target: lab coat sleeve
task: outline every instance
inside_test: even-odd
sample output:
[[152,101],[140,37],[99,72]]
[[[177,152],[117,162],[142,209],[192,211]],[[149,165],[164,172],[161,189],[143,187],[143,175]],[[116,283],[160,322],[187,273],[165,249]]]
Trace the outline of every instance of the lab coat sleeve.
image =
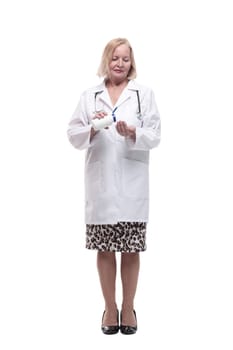
[[133,150],[149,150],[159,145],[161,137],[161,123],[160,116],[155,99],[153,91],[149,90],[142,103],[142,114],[141,127],[136,127],[136,140],[135,142],[128,138],[126,138],[126,142],[128,147]]
[[90,139],[91,124],[90,126],[88,119],[88,114],[85,107],[86,103],[85,102],[85,96],[84,93],[81,97],[79,102],[75,110],[69,123],[67,132],[68,138],[71,144],[76,148],[80,150],[88,148],[91,144]]

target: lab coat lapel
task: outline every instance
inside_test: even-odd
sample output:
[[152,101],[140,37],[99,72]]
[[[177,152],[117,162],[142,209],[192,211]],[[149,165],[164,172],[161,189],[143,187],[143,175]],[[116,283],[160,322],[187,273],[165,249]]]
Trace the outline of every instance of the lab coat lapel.
[[[126,87],[122,92],[115,106],[119,107],[121,105],[126,101],[131,98],[132,89],[133,90],[137,90],[137,84],[133,81],[129,81],[128,85]],[[106,104],[108,107],[112,109],[113,107],[111,100],[106,87],[105,86],[103,82],[98,88],[97,91],[101,93],[97,94],[99,95],[99,100]]]
[[118,100],[116,104],[117,107],[124,103],[126,101],[131,98],[132,95],[132,91],[138,90],[137,85],[134,81],[130,80],[128,83],[128,84],[124,90],[123,91]]
[[127,86],[122,92],[116,104],[117,108],[118,107],[124,103],[126,101],[131,98],[130,91],[130,89],[129,91]]
[[[110,108],[112,109],[114,107],[111,102],[110,97],[106,88],[99,94],[99,100],[103,102],[105,104]],[[115,105],[116,106],[118,107],[131,97],[130,94],[130,89],[129,91],[127,87],[126,89],[124,89]]]
[[105,87],[99,96],[99,100],[101,101],[105,104],[111,109],[112,109],[112,105],[108,92],[106,88]]

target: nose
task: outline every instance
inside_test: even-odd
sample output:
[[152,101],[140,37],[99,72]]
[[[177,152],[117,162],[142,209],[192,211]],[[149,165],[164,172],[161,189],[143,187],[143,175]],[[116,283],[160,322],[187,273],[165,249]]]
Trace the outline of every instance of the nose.
[[123,66],[123,62],[122,58],[119,58],[117,64],[120,68],[121,67]]

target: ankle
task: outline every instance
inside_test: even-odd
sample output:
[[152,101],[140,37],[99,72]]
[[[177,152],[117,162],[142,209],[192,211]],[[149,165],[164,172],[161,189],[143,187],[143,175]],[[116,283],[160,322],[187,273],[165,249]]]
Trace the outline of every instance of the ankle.
[[130,312],[134,310],[134,306],[131,302],[130,305],[128,302],[127,304],[123,303],[122,306],[121,310],[124,312]]
[[105,311],[114,311],[118,310],[117,305],[115,302],[113,303],[106,303],[105,306]]

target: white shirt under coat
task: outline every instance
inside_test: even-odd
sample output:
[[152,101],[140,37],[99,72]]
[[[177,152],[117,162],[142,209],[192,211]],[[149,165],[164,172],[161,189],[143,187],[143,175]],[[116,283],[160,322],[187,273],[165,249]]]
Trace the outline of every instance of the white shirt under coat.
[[[160,118],[153,91],[149,88],[138,84],[131,80],[120,96],[116,104],[112,105],[105,83],[89,89],[82,94],[69,124],[68,131],[69,140],[74,147],[80,150],[86,149],[85,164],[85,223],[90,224],[114,224],[121,221],[134,222],[147,222],[149,214],[149,151],[160,143]],[[117,132],[114,123],[107,129],[99,130],[90,142],[91,120],[95,111],[102,110],[110,114],[116,106],[116,118],[136,127],[136,142],[122,136]],[[136,90],[139,91],[141,110],[141,115],[139,115],[138,103]]]

